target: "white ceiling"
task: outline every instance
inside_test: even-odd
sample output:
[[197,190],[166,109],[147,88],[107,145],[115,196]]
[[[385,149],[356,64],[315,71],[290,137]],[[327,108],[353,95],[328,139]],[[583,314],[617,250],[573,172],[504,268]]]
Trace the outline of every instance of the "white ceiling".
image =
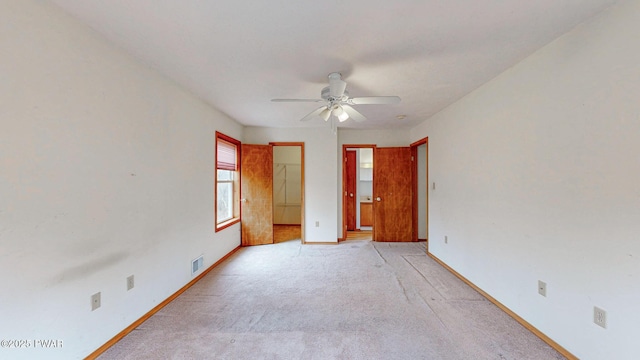
[[[342,72],[351,96],[398,95],[403,101],[395,105],[361,105],[355,107],[369,119],[362,123],[347,121],[340,126],[352,128],[387,128],[417,124],[501,73],[541,47],[612,4],[616,0],[447,0],[326,0],[320,1],[298,0],[245,1],[239,0],[51,0],[139,59],[172,79],[244,125],[277,127],[326,126],[320,117],[304,123],[298,120],[320,105],[313,103],[273,103],[271,98],[318,98],[330,72]],[[397,115],[407,115],[405,120],[397,120]]]

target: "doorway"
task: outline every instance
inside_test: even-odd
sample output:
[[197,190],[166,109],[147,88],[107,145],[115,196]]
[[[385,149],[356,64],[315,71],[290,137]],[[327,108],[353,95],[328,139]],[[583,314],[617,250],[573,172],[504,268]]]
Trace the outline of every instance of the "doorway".
[[429,223],[428,204],[429,193],[428,166],[428,138],[424,138],[411,144],[412,155],[415,159],[414,164],[413,176],[414,196],[414,204],[418,204],[414,208],[414,228],[416,232],[415,236],[418,241],[428,241],[428,227]]
[[343,170],[343,235],[342,240],[372,240],[373,224],[373,156],[375,145],[343,145],[343,159],[344,163]]
[[374,145],[343,145],[343,179],[342,240],[362,239],[380,241],[428,241],[428,139],[424,138],[406,147],[385,148]]
[[[242,144],[241,159],[241,240],[242,246],[262,245],[285,241],[300,241],[304,243],[304,143],[288,143],[271,143],[267,145]],[[287,226],[286,230],[280,227]]]
[[272,143],[273,147],[273,223],[274,243],[290,241],[299,241],[303,242],[303,191],[304,187],[303,176],[303,144],[297,143]]

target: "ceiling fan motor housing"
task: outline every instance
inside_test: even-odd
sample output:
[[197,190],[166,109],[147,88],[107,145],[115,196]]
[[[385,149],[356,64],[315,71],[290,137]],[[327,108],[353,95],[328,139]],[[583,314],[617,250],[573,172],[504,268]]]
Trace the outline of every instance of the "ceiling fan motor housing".
[[346,90],[344,90],[343,95],[340,97],[332,97],[330,93],[330,87],[328,86],[324,88],[323,88],[321,92],[321,98],[327,101],[332,102],[341,101],[345,101],[347,100],[349,96],[349,92]]

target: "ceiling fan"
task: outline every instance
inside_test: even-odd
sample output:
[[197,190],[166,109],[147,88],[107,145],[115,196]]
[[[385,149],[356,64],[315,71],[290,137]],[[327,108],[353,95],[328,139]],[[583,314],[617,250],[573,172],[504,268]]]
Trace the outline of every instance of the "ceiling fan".
[[389,104],[397,104],[402,100],[397,96],[381,96],[349,97],[349,93],[346,89],[347,84],[342,79],[341,73],[336,72],[328,74],[329,85],[321,90],[321,99],[272,99],[273,102],[311,102],[324,103],[326,104],[316,109],[301,119],[301,121],[307,121],[317,116],[326,121],[333,115],[341,122],[343,122],[350,118],[357,122],[365,121],[367,118],[351,106],[354,105]]

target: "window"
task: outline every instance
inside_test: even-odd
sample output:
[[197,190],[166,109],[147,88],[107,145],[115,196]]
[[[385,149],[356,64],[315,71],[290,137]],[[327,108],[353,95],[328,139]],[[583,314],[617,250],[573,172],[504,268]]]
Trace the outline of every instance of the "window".
[[240,221],[239,196],[239,177],[240,142],[230,137],[216,131],[216,205],[215,209],[216,225],[216,232]]

